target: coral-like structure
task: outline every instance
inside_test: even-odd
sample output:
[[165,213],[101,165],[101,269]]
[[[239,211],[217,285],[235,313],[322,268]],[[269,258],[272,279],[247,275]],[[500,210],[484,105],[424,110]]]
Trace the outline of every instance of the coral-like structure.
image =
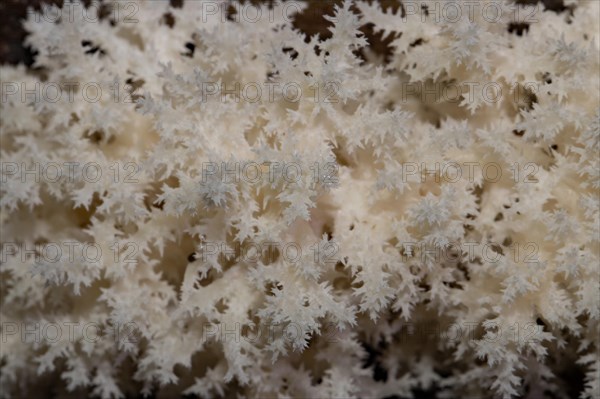
[[[307,36],[293,27],[293,12],[307,12],[301,3],[261,5],[195,0],[176,7],[164,1],[113,1],[88,6],[72,3],[31,13],[25,24],[37,55],[33,68],[2,66],[1,145],[2,310],[1,396],[21,398],[44,386],[56,397],[122,398],[140,395],[268,398],[414,397],[419,392],[436,392],[438,398],[535,398],[600,397],[599,323],[600,167],[599,1],[568,0],[561,13],[508,1],[406,2],[392,10],[371,2],[342,2],[329,17],[329,37]],[[373,51],[364,30],[392,39],[386,56]],[[569,369],[581,374],[579,387],[568,375]]]

